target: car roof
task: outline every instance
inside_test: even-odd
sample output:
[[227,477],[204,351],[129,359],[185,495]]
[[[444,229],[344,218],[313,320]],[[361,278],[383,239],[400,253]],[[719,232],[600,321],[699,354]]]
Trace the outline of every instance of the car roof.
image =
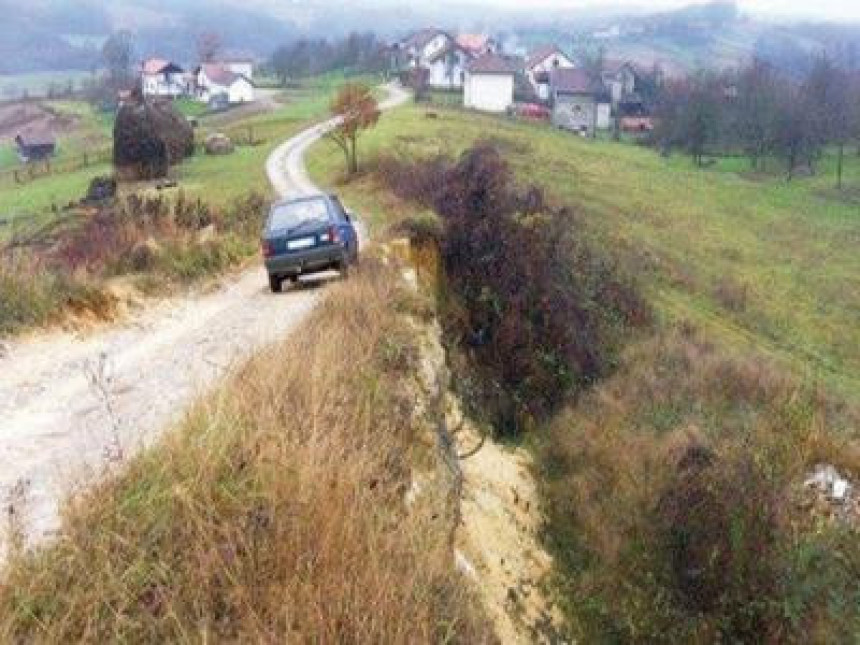
[[271,208],[278,206],[301,202],[321,199],[328,202],[332,199],[332,195],[321,193],[317,193],[319,194],[305,195],[299,197],[283,198],[275,201],[271,204]]

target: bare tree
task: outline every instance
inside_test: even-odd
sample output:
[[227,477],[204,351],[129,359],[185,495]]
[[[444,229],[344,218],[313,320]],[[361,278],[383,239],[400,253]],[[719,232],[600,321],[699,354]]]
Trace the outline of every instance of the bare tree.
[[201,63],[208,63],[213,62],[221,51],[222,47],[222,41],[220,35],[211,31],[200,33],[197,40],[197,51],[199,59]]
[[773,152],[777,114],[780,109],[780,80],[771,66],[756,58],[751,64],[740,72],[737,85],[738,89],[734,123],[736,135],[750,160],[753,170],[764,170],[767,156]]
[[133,78],[132,67],[134,56],[133,36],[129,30],[122,30],[112,34],[105,42],[102,48],[102,55],[108,74],[108,83],[113,90],[128,86]]
[[380,113],[379,107],[370,87],[362,84],[347,84],[339,92],[333,101],[331,107],[332,114],[340,118],[339,124],[333,129],[326,136],[340,147],[345,156],[348,175],[353,175],[358,171],[357,140],[364,131],[375,126],[379,119]]
[[851,79],[848,73],[838,67],[826,56],[820,56],[815,62],[804,86],[807,104],[817,105],[821,116],[817,121],[817,135],[821,144],[834,144],[837,149],[837,188],[842,189],[845,147],[852,138],[854,127],[852,98],[850,88]]
[[785,160],[787,169],[787,178],[790,182],[795,177],[797,170],[806,164],[810,170],[814,170],[814,162],[821,150],[821,144],[819,136],[819,127],[816,121],[821,115],[816,112],[816,103],[810,103],[810,94],[803,87],[787,86],[781,101],[782,106],[777,115],[775,123],[775,151]]
[[687,95],[681,105],[676,132],[678,139],[699,167],[704,166],[704,157],[708,146],[718,141],[720,133],[720,121],[723,98],[721,91],[723,86],[720,78],[708,73],[701,73],[690,81]]

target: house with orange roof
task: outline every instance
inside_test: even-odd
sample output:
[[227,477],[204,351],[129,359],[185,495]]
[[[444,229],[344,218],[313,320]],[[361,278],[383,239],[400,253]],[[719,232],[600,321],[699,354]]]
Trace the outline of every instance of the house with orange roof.
[[498,53],[499,48],[497,42],[492,38],[484,34],[464,34],[457,35],[455,40],[458,46],[469,54],[473,58],[477,58],[486,54],[493,54]]
[[189,91],[188,85],[184,70],[178,64],[162,58],[148,58],[141,63],[140,73],[141,89],[144,96],[167,97],[173,98],[186,95]]

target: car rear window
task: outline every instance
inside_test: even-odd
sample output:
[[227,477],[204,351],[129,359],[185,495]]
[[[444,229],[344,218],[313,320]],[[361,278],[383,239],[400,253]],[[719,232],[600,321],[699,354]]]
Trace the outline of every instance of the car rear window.
[[281,230],[293,228],[308,221],[328,221],[328,210],[326,202],[322,199],[312,199],[276,205],[271,213],[269,226],[270,230]]

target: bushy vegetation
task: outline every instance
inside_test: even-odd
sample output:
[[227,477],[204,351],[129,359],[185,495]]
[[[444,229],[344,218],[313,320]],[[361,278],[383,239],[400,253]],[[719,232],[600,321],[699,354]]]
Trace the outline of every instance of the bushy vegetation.
[[315,39],[299,38],[290,43],[277,48],[270,58],[268,66],[282,84],[299,79],[335,71],[345,71],[351,74],[379,73],[385,70],[388,64],[386,52],[387,44],[371,32],[362,33],[353,32],[342,38],[332,41],[323,38]]
[[801,171],[814,172],[826,146],[834,146],[837,151],[836,177],[838,187],[842,187],[846,146],[853,142],[860,142],[860,85],[848,69],[839,67],[827,57],[816,58],[803,78],[795,79],[756,59],[736,72],[702,72],[688,79],[669,81],[660,86],[657,103],[658,127],[655,138],[665,152],[673,146],[683,148],[700,167],[709,153],[737,152],[746,155],[754,171],[763,171],[769,158],[781,160],[790,180]]
[[449,540],[454,518],[447,491],[428,492],[410,507],[404,501],[414,464],[429,459],[418,436],[435,422],[413,414],[418,343],[410,317],[416,311],[415,297],[400,288],[394,272],[366,259],[368,270],[346,285],[336,287],[291,340],[259,354],[196,407],[164,443],[124,465],[123,473],[82,494],[65,515],[62,538],[45,550],[12,556],[0,593],[0,639],[7,642],[204,641],[296,641],[378,643],[407,642],[491,642],[492,634],[453,563]]
[[85,312],[108,317],[113,311],[113,299],[104,291],[106,278],[130,274],[146,274],[164,283],[205,277],[220,273],[254,252],[264,210],[264,199],[255,193],[236,200],[227,208],[214,208],[198,199],[187,199],[180,193],[176,199],[132,196],[84,215],[57,231],[25,240],[14,239],[0,249],[0,333],[10,333],[25,327],[51,322],[69,311]]
[[579,392],[611,371],[621,335],[631,328],[648,323],[652,315],[631,281],[621,275],[611,259],[586,239],[572,210],[549,206],[539,189],[516,190],[510,169],[492,143],[479,143],[453,164],[440,158],[399,166],[390,160],[380,163],[383,176],[398,195],[432,205],[443,221],[444,231],[441,247],[447,293],[446,327],[452,341],[467,354],[480,374],[473,382],[481,411],[499,432],[516,434],[549,415],[566,397]]
[[557,583],[575,636],[586,642],[609,640],[649,642],[849,642],[860,630],[860,547],[855,526],[819,514],[803,502],[803,482],[815,463],[830,463],[851,474],[860,471],[860,454],[850,448],[859,420],[857,413],[788,377],[760,358],[734,358],[687,329],[665,334],[627,350],[621,370],[552,423],[550,435],[540,438],[541,472],[548,515],[547,536],[558,562]]

